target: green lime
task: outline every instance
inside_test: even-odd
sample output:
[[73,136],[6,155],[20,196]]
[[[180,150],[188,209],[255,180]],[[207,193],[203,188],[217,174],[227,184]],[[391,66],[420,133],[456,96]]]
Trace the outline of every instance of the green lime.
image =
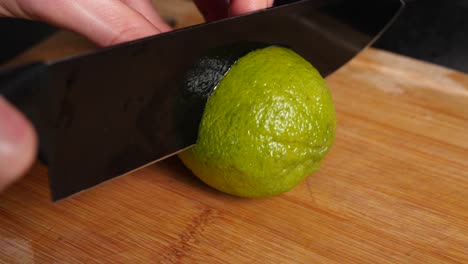
[[292,50],[283,47],[271,46],[266,48],[255,50],[240,58],[221,80],[207,102],[199,128],[199,135],[195,146],[179,154],[182,161],[194,174],[207,184],[223,192],[244,197],[264,197],[276,195],[288,191],[318,169],[321,161],[330,149],[333,141],[336,124],[334,106],[330,92],[325,81],[312,65]]

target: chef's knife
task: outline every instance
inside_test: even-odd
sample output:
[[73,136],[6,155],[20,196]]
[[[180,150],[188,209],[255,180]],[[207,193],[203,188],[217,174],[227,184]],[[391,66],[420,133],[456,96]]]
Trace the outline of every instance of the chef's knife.
[[274,7],[245,15],[182,29],[103,49],[87,54],[54,61],[37,62],[0,72],[0,93],[15,105],[31,120],[39,135],[41,155],[48,162],[52,200],[58,200],[174,154],[195,144],[200,121],[206,100],[216,84],[237,58],[256,48],[268,45],[282,45],[293,49],[313,64],[325,76],[332,73],[373,42],[397,16],[403,5],[402,1],[348,0],[305,0],[301,1],[276,1]]

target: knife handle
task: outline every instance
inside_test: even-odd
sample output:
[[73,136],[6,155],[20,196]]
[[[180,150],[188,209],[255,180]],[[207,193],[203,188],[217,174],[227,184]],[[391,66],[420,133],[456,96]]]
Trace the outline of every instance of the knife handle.
[[[46,63],[42,62],[35,62],[8,69],[0,70],[0,96],[3,96],[26,116],[33,124],[37,131],[38,120],[37,115],[38,109],[38,97],[37,95],[41,93],[47,84],[47,71],[48,67]],[[40,142],[39,151],[39,158],[43,163],[47,164],[47,157],[44,150],[43,142]]]

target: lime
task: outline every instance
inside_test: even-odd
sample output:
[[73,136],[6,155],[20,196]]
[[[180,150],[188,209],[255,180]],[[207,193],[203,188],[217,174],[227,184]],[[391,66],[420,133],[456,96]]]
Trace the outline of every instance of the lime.
[[321,161],[330,149],[333,141],[336,124],[334,107],[331,95],[325,81],[312,65],[292,50],[275,45],[250,52],[236,61],[219,83],[207,102],[199,128],[199,133],[196,145],[178,155],[182,161],[194,174],[207,184],[223,192],[243,197],[264,197],[276,195],[288,191],[318,169]]

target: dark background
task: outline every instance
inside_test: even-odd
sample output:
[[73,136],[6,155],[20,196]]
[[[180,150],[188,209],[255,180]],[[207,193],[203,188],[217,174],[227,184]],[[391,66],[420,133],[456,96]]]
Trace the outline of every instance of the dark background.
[[406,0],[407,5],[403,14],[382,37],[374,46],[435,63],[463,71],[468,73],[468,0]]
[[[468,72],[468,0],[407,0],[407,5],[402,15],[380,39],[374,46],[380,48],[439,64],[466,72]],[[46,24],[3,18],[0,21],[0,35],[2,39],[0,43],[0,63],[12,58],[32,45],[40,41],[56,30]]]

